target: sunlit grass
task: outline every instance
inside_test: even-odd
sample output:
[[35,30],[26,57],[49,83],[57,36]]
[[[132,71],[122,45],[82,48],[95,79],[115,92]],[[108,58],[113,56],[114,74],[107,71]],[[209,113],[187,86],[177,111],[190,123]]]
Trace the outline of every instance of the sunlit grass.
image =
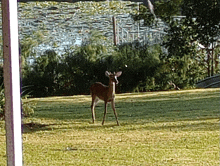
[[[100,102],[96,108],[97,122],[92,124],[90,108],[91,96],[52,97],[27,100],[34,101],[38,103],[34,116],[23,120],[24,126],[23,143],[24,161],[24,165],[126,165],[215,165],[219,165],[219,89],[196,90],[163,92],[158,92],[123,94],[116,95],[116,107],[121,126],[117,126],[113,112],[109,106],[105,125],[101,126],[104,108],[103,102]],[[0,134],[0,165],[6,165],[5,149],[4,124],[0,122],[1,127]]]

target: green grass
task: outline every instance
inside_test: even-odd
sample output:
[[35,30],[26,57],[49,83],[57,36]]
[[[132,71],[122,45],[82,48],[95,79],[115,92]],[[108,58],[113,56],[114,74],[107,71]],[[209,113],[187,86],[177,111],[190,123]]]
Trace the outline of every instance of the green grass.
[[[193,165],[204,165],[219,166],[219,101],[220,89],[202,89],[200,90],[194,90],[163,92],[138,93],[130,94],[118,94],[116,97],[116,108],[121,126],[116,126],[116,123],[113,112],[109,105],[106,122],[103,127],[101,124],[104,108],[103,102],[100,102],[96,108],[97,122],[92,124],[90,108],[91,96],[56,97],[29,99],[29,101],[37,101],[37,108],[33,117],[24,119],[23,149],[25,166],[41,166],[48,165],[52,166],[67,165],[130,165],[134,166],[145,165]],[[5,148],[5,138],[4,123],[0,121],[0,165],[6,165]]]

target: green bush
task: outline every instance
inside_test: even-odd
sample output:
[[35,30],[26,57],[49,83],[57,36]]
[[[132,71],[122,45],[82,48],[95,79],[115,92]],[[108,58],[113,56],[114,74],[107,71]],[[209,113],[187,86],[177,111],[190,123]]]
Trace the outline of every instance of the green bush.
[[199,54],[195,57],[189,56],[185,56],[181,58],[176,58],[174,57],[170,58],[166,58],[161,61],[161,63],[158,68],[155,76],[155,84],[157,84],[160,89],[160,90],[177,89],[179,89],[174,86],[180,87],[178,88],[183,89],[194,88],[195,83],[206,75],[206,67],[203,54]]
[[22,104],[22,116],[24,117],[28,117],[33,115],[34,114],[34,110],[36,107],[36,102],[31,102],[26,100],[27,98],[28,97],[23,97]]
[[[23,97],[22,98],[22,116],[24,117],[28,117],[33,115],[34,114],[34,110],[36,107],[36,102],[30,102],[26,100],[27,98],[27,96]],[[5,117],[5,96],[3,83],[0,87],[0,119],[4,119]]]
[[26,74],[23,78],[22,82],[23,86],[30,86],[30,91],[31,91],[30,95],[32,95],[36,97],[48,96],[57,95],[59,90],[59,86],[58,82],[60,75],[60,59],[58,55],[52,50],[46,50],[44,54],[36,58],[30,70],[26,72]]
[[115,56],[113,56],[113,66],[115,66],[117,70],[122,70],[123,72],[122,76],[120,78],[120,88],[122,92],[144,91],[147,91],[152,89],[145,83],[149,82],[149,78],[153,77],[157,68],[160,63],[160,61],[159,57],[161,53],[161,48],[159,45],[147,46],[148,45],[142,46],[140,42],[139,44],[138,42],[133,42],[135,43],[129,43],[119,46],[117,52]]
[[102,53],[106,50],[104,46],[97,45],[93,45],[89,44],[90,45],[83,46],[76,51],[70,52],[66,52],[66,54],[63,63],[63,70],[62,74],[64,82],[63,85],[63,93],[65,93],[65,95],[82,94],[88,94],[89,92],[89,86],[96,81],[102,81],[100,82],[107,80],[104,74],[108,67],[106,59],[108,59],[106,55]]

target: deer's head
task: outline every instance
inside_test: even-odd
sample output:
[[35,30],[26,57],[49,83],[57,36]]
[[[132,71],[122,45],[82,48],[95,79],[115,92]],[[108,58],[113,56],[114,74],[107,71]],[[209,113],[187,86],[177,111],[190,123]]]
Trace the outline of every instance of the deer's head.
[[116,83],[114,84],[118,84],[119,83],[117,79],[117,77],[120,77],[122,73],[122,71],[117,72],[115,73],[116,72],[113,73],[106,71],[105,74],[108,78],[109,76],[110,81]]

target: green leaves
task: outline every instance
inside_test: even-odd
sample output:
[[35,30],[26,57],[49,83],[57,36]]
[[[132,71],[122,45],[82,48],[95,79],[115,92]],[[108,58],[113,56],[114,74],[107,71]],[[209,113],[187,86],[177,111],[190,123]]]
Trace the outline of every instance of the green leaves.
[[220,30],[219,32],[220,26],[220,16],[219,18],[220,12],[220,8],[219,4],[220,2],[216,0],[208,0],[210,1],[202,0],[184,0],[184,3],[182,7],[183,9],[183,14],[187,16],[185,17],[189,20],[193,20],[197,23],[193,25],[192,25],[192,21],[186,22],[187,23],[186,25],[188,26],[193,26],[194,30],[197,35],[196,39],[201,43],[207,47],[208,45],[214,41],[215,41],[216,36],[220,35]]
[[175,20],[171,22],[169,30],[167,31],[168,35],[167,33],[166,39],[163,44],[168,50],[168,57],[173,57],[171,56],[183,58],[185,55],[192,54],[194,55],[196,50],[195,49],[195,45],[191,44],[194,42],[193,39],[196,36],[192,27],[188,27],[184,25],[184,22],[187,22],[183,19],[179,21],[175,21]]
[[[215,63],[216,65],[218,57],[213,57],[216,47],[213,45],[219,45],[218,42],[220,34],[220,16],[219,18],[220,12],[220,1],[218,0],[208,0],[210,1],[202,0],[184,0],[184,3],[182,7],[183,9],[183,14],[186,15],[186,20],[189,20],[185,22],[184,21],[184,25],[188,27],[192,27],[194,30],[194,34],[197,34],[193,36],[192,35],[193,40],[198,42],[202,44],[205,47],[207,55],[207,62],[208,76],[213,75],[218,68],[218,66],[213,64]],[[210,53],[210,46],[212,46],[212,53]]]
[[172,18],[172,16],[176,16],[181,14],[181,10],[180,6],[181,6],[183,0],[171,0],[167,1],[164,0],[160,1],[156,1],[155,4],[155,14],[163,20],[163,21],[170,22],[170,21]]
[[[159,1],[156,1],[154,5],[154,12],[157,18],[159,18],[168,23],[172,20],[172,16],[176,16],[181,14],[181,5],[183,0],[173,0],[165,1],[167,0],[163,0]],[[155,24],[155,17],[150,12],[148,8],[142,5],[140,7],[139,13],[135,15],[133,15],[134,20],[139,20],[144,19],[145,25],[148,26],[153,26],[151,25]]]

